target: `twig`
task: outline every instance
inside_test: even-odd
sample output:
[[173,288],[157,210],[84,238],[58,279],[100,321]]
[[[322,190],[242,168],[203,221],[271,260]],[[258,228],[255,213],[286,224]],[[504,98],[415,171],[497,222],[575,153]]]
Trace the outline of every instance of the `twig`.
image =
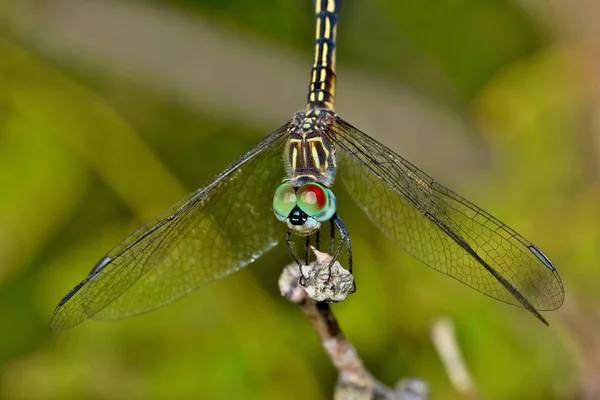
[[[394,389],[387,387],[375,379],[365,367],[354,347],[343,334],[328,302],[343,300],[354,288],[352,275],[337,262],[330,267],[331,255],[319,252],[313,248],[317,260],[309,265],[302,267],[302,278],[297,264],[291,264],[284,269],[279,281],[280,290],[283,296],[300,307],[311,323],[321,340],[323,345],[339,375],[334,394],[335,400],[360,399],[403,400],[426,400],[428,396],[428,385],[420,379],[401,379]],[[300,284],[301,277],[303,285]]]
[[475,400],[478,398],[477,389],[462,357],[456,338],[453,323],[449,318],[439,318],[433,325],[431,331],[431,338],[436,349],[453,386],[462,398],[466,400]]

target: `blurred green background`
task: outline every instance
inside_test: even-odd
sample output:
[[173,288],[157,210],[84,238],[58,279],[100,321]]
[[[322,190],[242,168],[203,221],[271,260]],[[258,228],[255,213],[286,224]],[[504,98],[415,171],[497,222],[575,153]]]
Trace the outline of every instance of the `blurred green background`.
[[[299,309],[279,296],[276,282],[282,267],[290,261],[286,249],[278,248],[256,264],[158,311],[135,318],[109,323],[89,321],[60,335],[49,332],[48,319],[58,301],[104,253],[134,229],[204,183],[304,105],[312,57],[314,25],[311,0],[165,0],[143,1],[75,0],[1,0],[0,9],[0,399],[146,399],[150,398],[205,399],[331,399],[336,373]],[[524,310],[499,303],[423,266],[387,241],[350,200],[340,201],[340,211],[352,232],[358,293],[333,308],[344,330],[374,375],[390,386],[403,376],[418,376],[431,383],[432,399],[459,399],[430,340],[431,323],[443,315],[454,321],[460,347],[482,397],[489,399],[600,399],[600,212],[600,27],[600,5],[593,1],[517,0],[344,0],[338,30],[338,111],[342,116],[513,227],[542,248],[559,268],[568,296],[562,309],[545,315],[551,326],[544,326]]]

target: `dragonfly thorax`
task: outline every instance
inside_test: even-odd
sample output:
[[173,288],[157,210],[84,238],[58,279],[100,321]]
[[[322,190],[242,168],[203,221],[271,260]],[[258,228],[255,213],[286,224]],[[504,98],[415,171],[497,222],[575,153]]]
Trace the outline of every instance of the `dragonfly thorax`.
[[315,181],[327,187],[331,186],[334,180],[336,169],[335,148],[333,144],[328,138],[330,134],[330,127],[334,123],[336,116],[334,112],[327,109],[316,108],[295,113],[288,131],[288,144],[285,151],[285,158],[289,182],[290,180],[294,186],[300,186],[308,180]]

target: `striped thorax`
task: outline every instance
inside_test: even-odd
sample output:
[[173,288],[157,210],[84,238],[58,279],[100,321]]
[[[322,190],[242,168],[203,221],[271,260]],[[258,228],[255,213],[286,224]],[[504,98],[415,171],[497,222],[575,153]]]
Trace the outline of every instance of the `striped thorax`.
[[332,186],[336,170],[335,147],[326,137],[325,133],[334,121],[335,115],[331,110],[323,109],[312,109],[296,113],[291,124],[285,158],[289,180],[294,186],[298,186],[309,181],[314,181],[326,186]]

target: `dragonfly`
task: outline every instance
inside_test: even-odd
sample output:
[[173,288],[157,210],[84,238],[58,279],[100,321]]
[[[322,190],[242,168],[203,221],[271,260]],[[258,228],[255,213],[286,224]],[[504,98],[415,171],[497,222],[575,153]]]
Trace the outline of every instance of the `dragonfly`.
[[151,222],[134,233],[98,261],[87,276],[61,299],[51,318],[51,328],[58,331],[73,327],[87,319],[118,319],[144,313],[171,303],[208,283],[226,276],[250,264],[281,242],[286,242],[294,259],[301,265],[290,243],[291,237],[308,241],[329,225],[332,239],[337,232],[341,238],[333,251],[332,260],[336,261],[345,247],[351,269],[352,257],[349,231],[336,210],[336,198],[332,189],[338,170],[348,192],[373,223],[391,240],[424,264],[461,282],[494,299],[525,308],[541,321],[548,324],[540,312],[558,309],[564,301],[564,288],[555,266],[543,252],[528,240],[488,213],[436,181],[402,157],[340,117],[334,110],[336,79],[335,69],[339,0],[315,0],[316,40],[307,107],[267,136],[210,182],[167,211],[163,217]]

